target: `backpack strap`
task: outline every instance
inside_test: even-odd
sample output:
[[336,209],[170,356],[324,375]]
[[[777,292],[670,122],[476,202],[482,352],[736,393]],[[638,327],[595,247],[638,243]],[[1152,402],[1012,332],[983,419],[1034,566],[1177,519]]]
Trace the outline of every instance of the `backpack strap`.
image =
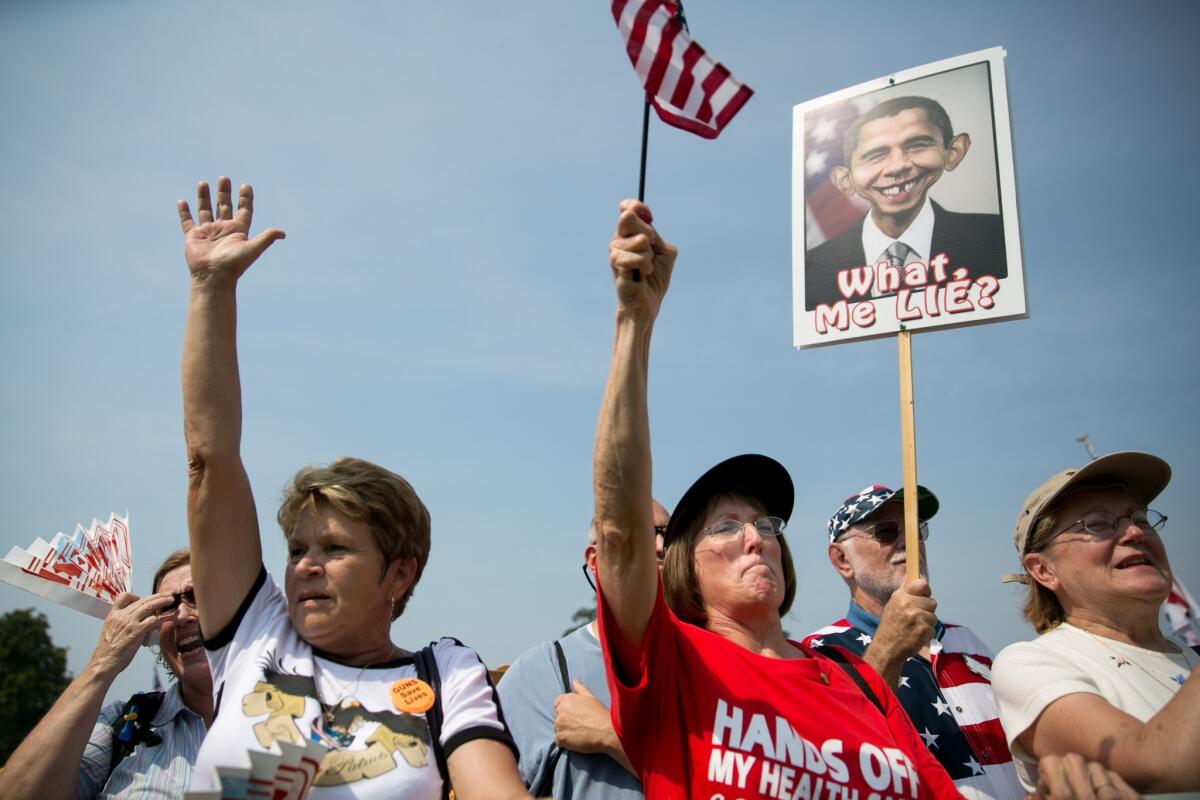
[[881,701],[862,676],[854,665],[850,663],[841,650],[831,646],[823,646],[812,648],[817,652],[838,664],[886,719],[886,712]]
[[449,800],[452,792],[445,754],[441,742],[441,733],[443,721],[440,674],[431,643],[413,655],[418,678],[432,687],[434,698],[434,704],[425,714],[427,723],[432,741],[431,745],[442,782],[442,800]]
[[149,747],[160,745],[163,739],[151,729],[150,725],[162,704],[166,692],[158,691],[146,693],[135,693],[124,703],[120,713],[110,726],[112,746],[108,776],[110,776],[122,760],[132,752],[140,742]]
[[[536,797],[550,797],[553,793],[554,777],[558,761],[565,750],[552,741],[545,770],[537,786],[532,788],[532,794]],[[553,645],[555,650],[558,667],[558,676],[562,685],[564,695],[572,691],[568,667],[564,651],[559,640],[554,640]]]

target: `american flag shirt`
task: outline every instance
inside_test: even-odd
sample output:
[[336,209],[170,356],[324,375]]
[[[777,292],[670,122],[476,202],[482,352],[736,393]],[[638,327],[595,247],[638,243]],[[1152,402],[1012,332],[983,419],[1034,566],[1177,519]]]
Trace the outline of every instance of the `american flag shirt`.
[[[895,693],[928,748],[946,770],[965,798],[1018,798],[1026,795],[1019,782],[1001,725],[990,682],[992,652],[968,627],[938,622],[930,651],[931,662],[919,656],[911,657],[904,663]],[[802,643],[809,646],[835,645],[862,657],[877,629],[880,619],[851,602],[847,616],[807,636]]]

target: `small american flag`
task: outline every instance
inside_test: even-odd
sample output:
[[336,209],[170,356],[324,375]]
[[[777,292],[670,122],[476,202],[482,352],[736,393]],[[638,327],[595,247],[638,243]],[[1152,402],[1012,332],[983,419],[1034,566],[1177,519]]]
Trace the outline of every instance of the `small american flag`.
[[1172,633],[1179,639],[1190,646],[1200,645],[1200,637],[1197,633],[1196,626],[1200,621],[1200,609],[1195,600],[1176,576],[1173,582],[1172,588],[1162,609]]
[[627,52],[650,101],[663,122],[709,139],[714,139],[754,92],[738,81],[689,36],[679,3],[668,0],[612,0],[612,12]]

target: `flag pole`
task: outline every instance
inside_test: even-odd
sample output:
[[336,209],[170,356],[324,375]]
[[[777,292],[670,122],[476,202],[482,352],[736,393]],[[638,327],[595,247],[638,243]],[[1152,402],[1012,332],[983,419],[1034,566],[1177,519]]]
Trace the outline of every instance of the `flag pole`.
[[[639,177],[638,202],[644,202],[645,197],[645,182],[648,140],[648,132],[651,102],[649,94],[647,94],[644,101],[642,128],[641,149]],[[640,270],[634,269],[631,273],[631,281],[640,283]]]
[[651,103],[648,94],[644,102],[642,126],[641,151],[640,164],[638,198],[639,202],[644,202],[645,196],[645,182],[648,141],[648,128],[649,124]]
[[902,327],[898,335],[899,354],[900,417],[902,446],[903,480],[904,531],[906,552],[906,581],[912,581],[919,577],[920,554],[918,532],[918,496],[914,400],[911,347],[911,331]]

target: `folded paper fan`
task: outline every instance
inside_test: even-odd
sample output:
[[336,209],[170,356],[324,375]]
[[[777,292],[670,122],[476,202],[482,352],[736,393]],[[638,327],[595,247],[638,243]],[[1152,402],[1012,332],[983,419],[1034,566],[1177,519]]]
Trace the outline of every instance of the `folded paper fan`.
[[38,537],[27,548],[13,547],[0,563],[0,580],[48,599],[55,603],[102,619],[107,615],[117,594],[131,590],[131,564],[128,527],[129,515],[120,517],[113,513],[106,525],[94,520],[88,530],[77,524],[72,535],[57,533],[49,543]]

